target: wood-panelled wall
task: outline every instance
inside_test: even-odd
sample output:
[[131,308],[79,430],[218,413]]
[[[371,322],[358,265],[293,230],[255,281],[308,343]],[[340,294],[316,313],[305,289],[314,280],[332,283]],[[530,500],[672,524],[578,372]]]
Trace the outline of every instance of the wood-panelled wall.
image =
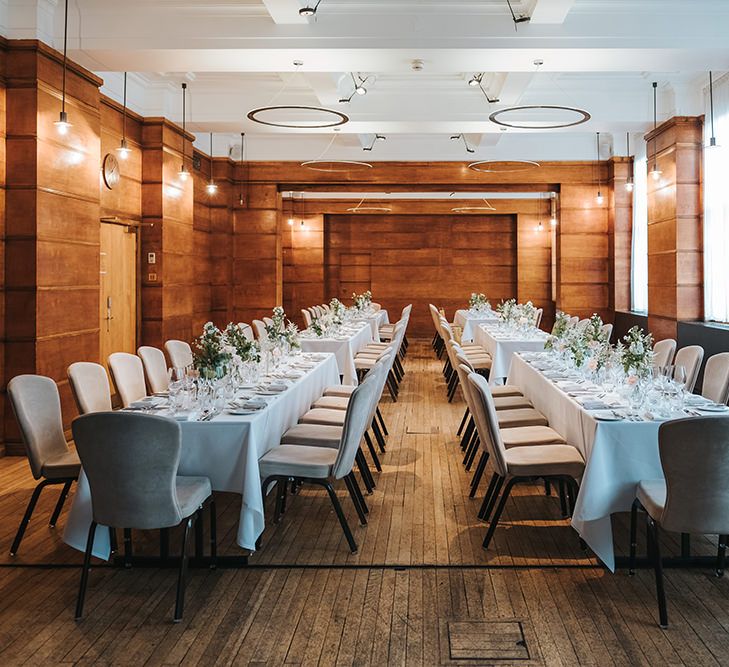
[[0,386],[2,390],[0,394],[0,456],[5,455],[5,443],[4,438],[5,426],[3,417],[5,410],[5,209],[6,199],[5,195],[6,177],[6,68],[7,44],[5,40],[0,37]]
[[[377,299],[395,318],[406,303],[413,303],[411,328],[414,335],[427,335],[432,329],[432,321],[427,305],[432,302],[451,311],[462,306],[474,289],[485,292],[493,302],[517,296],[517,239],[516,220],[514,216],[492,216],[374,215],[351,214],[327,216],[325,245],[326,279],[329,293],[349,304],[352,290],[352,266],[359,266],[364,275],[358,280],[360,289],[364,286],[365,274],[369,272],[369,287]],[[370,262],[360,262],[368,256]]]

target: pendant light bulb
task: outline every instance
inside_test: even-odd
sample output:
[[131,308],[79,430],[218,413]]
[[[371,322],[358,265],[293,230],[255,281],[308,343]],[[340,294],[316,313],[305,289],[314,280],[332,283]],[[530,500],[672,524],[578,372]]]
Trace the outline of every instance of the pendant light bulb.
[[123,95],[123,118],[122,137],[120,142],[120,146],[116,149],[120,159],[125,160],[128,158],[131,152],[127,144],[126,133],[127,100],[127,72],[124,72]]
[[209,195],[213,195],[218,191],[218,187],[214,180],[212,172],[213,170],[213,134],[211,131],[210,136],[210,167],[211,173],[209,182],[206,186],[206,190]]
[[625,190],[628,192],[633,192],[634,188],[634,182],[632,176],[630,176],[626,181],[625,186]]
[[60,135],[65,136],[72,126],[69,122],[65,108],[66,96],[67,53],[68,19],[68,0],[65,0],[64,21],[63,63],[62,76],[62,103],[61,110],[59,114],[59,120],[54,123]]
[[557,220],[554,216],[550,218],[550,225],[553,227],[557,225]]
[[56,126],[57,130],[60,135],[66,135],[72,126],[72,125],[69,121],[68,123],[67,114],[64,110],[59,113],[59,120],[55,121],[54,125]]
[[367,94],[367,90],[363,85],[359,84],[355,89],[356,94],[360,95],[362,96]]
[[293,226],[294,224],[294,218],[292,217],[291,216],[288,220],[288,224],[289,226]]
[[539,233],[543,232],[543,225],[541,220],[540,220],[535,228],[535,230],[538,234]]
[[211,180],[206,186],[206,190],[209,195],[213,195],[217,192],[218,188],[217,184],[213,181]]
[[183,163],[178,173],[178,175],[179,179],[183,182],[187,181],[189,177],[189,173],[187,169]]
[[655,162],[654,165],[651,171],[651,175],[654,181],[658,181],[662,175],[662,171],[658,169],[657,165]]
[[128,147],[126,138],[122,138],[119,147],[115,150],[118,154],[120,159],[125,160],[128,158],[131,153],[131,149]]
[[604,198],[600,190],[598,193],[596,197],[596,202],[598,205],[602,205],[604,202]]

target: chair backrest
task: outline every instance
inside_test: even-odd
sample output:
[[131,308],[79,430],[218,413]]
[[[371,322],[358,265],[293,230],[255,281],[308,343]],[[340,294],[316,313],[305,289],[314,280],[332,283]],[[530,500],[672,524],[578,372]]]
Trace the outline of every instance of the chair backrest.
[[146,414],[115,412],[105,412],[81,416],[72,423],[74,440],[90,487],[94,522],[118,528],[152,529],[175,526],[183,519],[177,499],[176,481],[181,449],[181,427],[175,420]]
[[456,368],[459,377],[459,381],[463,396],[469,410],[473,415],[474,409],[473,405],[474,401],[471,384],[468,380],[468,376],[474,371],[473,367],[468,363],[463,363],[462,359],[466,360],[461,354],[457,354],[457,358],[459,362]]
[[50,378],[37,375],[20,375],[13,378],[7,385],[7,390],[19,427],[33,476],[38,480],[41,476],[44,463],[50,458],[66,453],[68,449],[64,433],[59,392],[56,383]]
[[726,404],[729,399],[729,352],[724,352],[712,356],[707,360],[704,372],[702,387],[702,396],[721,404]]
[[127,407],[132,403],[146,397],[146,390],[144,372],[142,361],[138,356],[122,352],[110,354],[108,361],[109,368],[123,407]]
[[176,340],[168,340],[165,344],[165,348],[169,357],[171,368],[187,368],[193,365],[193,355],[190,345],[186,341]]
[[437,308],[434,304],[429,304],[429,309],[433,322],[435,330],[440,337],[440,327],[439,322],[440,316],[439,312]]
[[725,535],[729,533],[729,436],[729,417],[709,417],[682,419],[664,423],[659,428],[659,451],[667,489],[666,503],[661,517],[656,517],[667,530],[678,533],[711,534]]
[[376,364],[370,371],[362,382],[355,389],[350,397],[345,417],[339,449],[333,468],[333,474],[336,479],[340,479],[351,472],[355,457],[365,432],[371,421],[370,415],[373,402],[379,398],[376,394],[379,375],[385,368],[385,364]]
[[372,402],[368,424],[371,424],[375,416],[377,407],[384,390],[388,374],[394,362],[394,351],[389,351],[380,357],[379,357],[373,369],[368,372],[367,375],[373,374],[376,381],[375,394]]
[[252,342],[256,339],[255,338],[252,327],[248,323],[239,322],[238,325],[246,339]]
[[373,311],[376,312],[381,310],[381,304],[375,302],[371,302],[371,304],[370,305]]
[[301,311],[306,329],[310,327],[312,323],[312,319],[311,314],[307,309],[302,309]]
[[579,317],[577,316],[571,316],[569,320],[569,326],[572,327],[577,326],[579,322]]
[[263,317],[263,320],[264,324],[270,327],[273,325],[273,321],[272,318],[268,317]]
[[166,392],[169,388],[169,378],[166,359],[164,353],[160,349],[149,346],[142,346],[138,348],[137,352],[142,361],[147,381],[147,384],[152,393],[157,393]]
[[703,347],[696,345],[684,347],[678,350],[674,359],[674,366],[684,366],[686,374],[685,389],[689,392],[693,392],[704,355],[704,351]]
[[75,362],[68,367],[67,374],[75,401],[80,414],[110,411],[112,410],[111,390],[106,369],[99,364],[88,362]]
[[484,377],[474,372],[467,376],[473,390],[472,397],[474,408],[473,415],[481,443],[485,445],[490,454],[497,472],[503,477],[507,475],[508,471],[506,460],[506,450],[499,429],[497,416],[493,399],[488,383]]
[[534,325],[537,328],[539,328],[542,320],[543,314],[543,308],[540,308],[536,310]]
[[660,367],[670,365],[673,360],[676,348],[676,340],[672,339],[663,339],[663,340],[656,342],[653,347],[654,358],[653,359],[653,366]]
[[601,333],[605,335],[606,336],[606,340],[609,342],[611,338],[613,329],[613,324],[611,323],[605,323],[601,328]]

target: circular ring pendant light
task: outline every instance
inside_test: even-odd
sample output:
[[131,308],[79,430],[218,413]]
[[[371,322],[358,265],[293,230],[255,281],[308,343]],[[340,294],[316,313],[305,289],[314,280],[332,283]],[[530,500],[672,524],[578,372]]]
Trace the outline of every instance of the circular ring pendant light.
[[367,205],[362,206],[366,198],[364,196],[357,205],[353,207],[345,209],[347,212],[356,213],[389,213],[393,210],[389,206]]
[[514,159],[512,160],[485,160],[474,162],[468,165],[468,168],[476,172],[489,173],[497,173],[501,174],[508,173],[516,173],[526,171],[540,167],[540,163],[535,161]]
[[460,206],[452,208],[452,212],[457,213],[475,213],[492,212],[497,210],[487,199],[483,199],[485,205],[474,205]]
[[[518,106],[510,107],[493,112],[489,117],[490,121],[501,126],[515,129],[538,130],[560,129],[575,126],[586,122],[591,118],[591,114],[584,110],[578,108],[559,105],[524,105]],[[576,115],[577,119],[567,120],[561,122],[545,121],[546,122],[535,121],[530,124],[526,124],[517,122],[510,122],[502,118],[506,114],[510,114],[533,110],[539,110],[551,112],[565,112]]]
[[374,167],[371,163],[347,160],[336,160],[316,159],[302,162],[301,166],[315,171],[331,173],[350,172],[350,171],[370,169]]
[[[249,120],[267,126],[288,129],[322,129],[340,126],[348,122],[350,118],[345,114],[336,110],[313,106],[303,105],[274,105],[251,110],[247,115]],[[266,119],[267,114],[273,116],[277,113],[300,113],[309,112],[322,116],[319,120],[313,119],[309,121],[289,121],[273,118]]]

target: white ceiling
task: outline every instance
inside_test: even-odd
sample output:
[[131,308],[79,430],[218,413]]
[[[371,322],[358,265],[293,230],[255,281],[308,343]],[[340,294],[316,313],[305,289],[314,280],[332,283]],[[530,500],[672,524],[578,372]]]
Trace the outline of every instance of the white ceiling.
[[[729,1],[721,0],[511,0],[515,13],[532,17],[515,29],[506,0],[322,0],[316,18],[303,19],[297,11],[307,0],[69,0],[69,56],[105,78],[104,92],[120,100],[122,71],[130,71],[129,105],[139,113],[181,120],[180,82],[189,82],[188,126],[199,135],[200,148],[209,150],[208,132],[214,132],[215,154],[236,152],[241,130],[246,133],[248,159],[311,159],[321,155],[376,160],[457,160],[493,158],[594,159],[596,130],[603,133],[603,155],[624,153],[626,131],[638,139],[652,124],[652,80],[659,81],[659,119],[675,114],[701,114],[708,70],[729,71]],[[37,37],[60,48],[63,34],[63,1],[54,0],[0,0],[0,32],[9,37]],[[491,112],[514,104],[561,105],[584,108],[593,116],[588,123],[558,132],[504,131],[488,119]],[[331,147],[332,130],[275,130],[247,120],[250,109],[273,104],[328,106],[350,115]],[[352,72],[367,78],[367,95],[355,95],[349,104],[338,103],[353,92]],[[490,104],[481,90],[466,83],[475,72],[484,72],[483,88],[498,103]],[[463,142],[448,137],[463,133],[475,153],[467,154]],[[365,153],[377,132],[388,137]],[[423,60],[423,71],[412,71],[414,59]]]

